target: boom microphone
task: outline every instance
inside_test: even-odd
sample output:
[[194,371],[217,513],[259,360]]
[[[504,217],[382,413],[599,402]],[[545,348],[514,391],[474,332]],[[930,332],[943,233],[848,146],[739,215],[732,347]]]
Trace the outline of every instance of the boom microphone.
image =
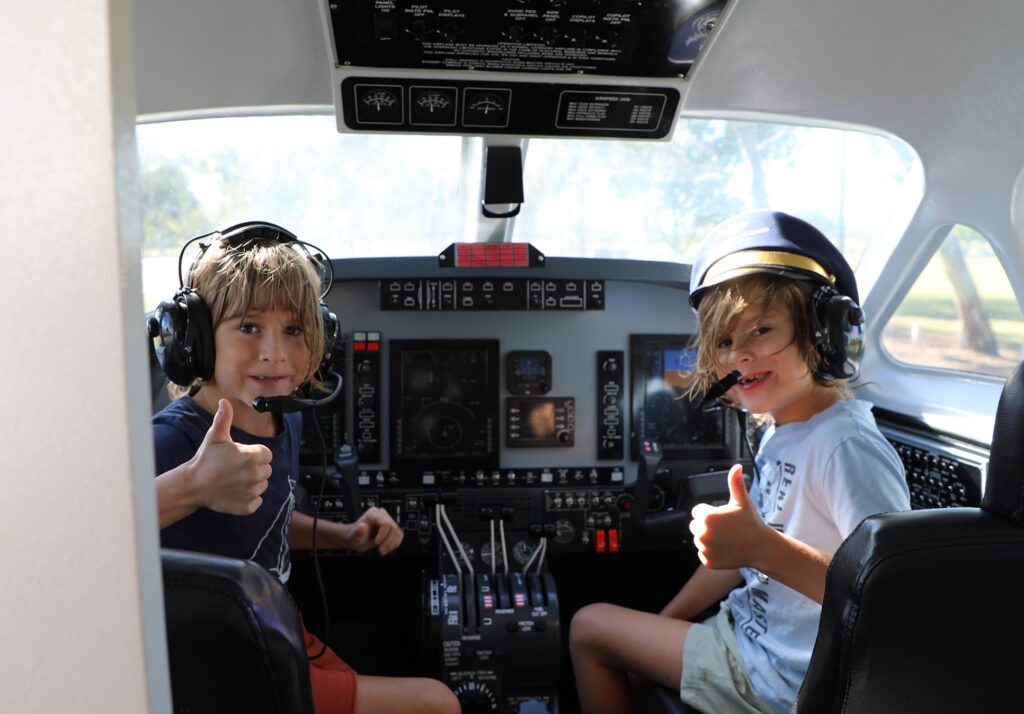
[[332,378],[336,379],[336,384],[331,392],[327,396],[317,399],[300,398],[292,396],[257,397],[252,404],[253,408],[258,412],[289,413],[314,408],[328,404],[337,398],[341,391],[343,382],[342,376],[332,371],[328,375],[328,379]]
[[741,372],[737,370],[733,370],[728,374],[710,387],[705,394],[701,404],[702,408],[707,406],[724,395],[730,389],[738,383],[741,378]]

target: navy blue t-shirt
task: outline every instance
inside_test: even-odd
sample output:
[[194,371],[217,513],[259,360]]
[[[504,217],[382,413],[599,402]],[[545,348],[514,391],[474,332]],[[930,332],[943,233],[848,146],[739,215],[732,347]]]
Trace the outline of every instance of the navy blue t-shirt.
[[[185,518],[160,530],[162,547],[196,551],[255,561],[270,571],[282,582],[287,582],[291,568],[288,533],[295,502],[294,490],[299,475],[298,460],[301,425],[301,414],[284,414],[282,433],[270,438],[257,437],[233,427],[230,433],[236,443],[265,445],[272,451],[272,472],[260,507],[253,515],[235,516],[201,508]],[[201,407],[189,396],[172,402],[153,417],[153,427],[157,474],[162,474],[188,461],[194,456],[213,422],[213,416]]]

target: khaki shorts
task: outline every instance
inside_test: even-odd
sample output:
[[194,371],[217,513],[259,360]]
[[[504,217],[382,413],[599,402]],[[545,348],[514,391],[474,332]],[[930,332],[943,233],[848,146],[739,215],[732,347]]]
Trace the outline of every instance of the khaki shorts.
[[684,703],[707,714],[774,714],[773,710],[754,690],[747,673],[733,628],[731,613],[724,604],[718,614],[703,623],[694,624],[688,632],[684,642],[680,697]]

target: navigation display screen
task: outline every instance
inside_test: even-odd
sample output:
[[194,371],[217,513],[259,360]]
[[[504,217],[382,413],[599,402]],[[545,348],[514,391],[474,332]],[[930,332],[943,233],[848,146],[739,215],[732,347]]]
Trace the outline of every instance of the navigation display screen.
[[718,457],[726,447],[725,410],[702,411],[699,401],[693,402],[684,396],[682,373],[691,370],[696,362],[696,348],[692,346],[693,338],[689,335],[631,335],[631,406],[633,426],[632,452],[635,459],[639,452],[638,445],[643,441],[657,442],[666,456],[678,455]]
[[391,459],[393,467],[449,468],[456,464],[463,468],[495,468],[498,463],[498,401],[499,352],[497,340],[392,340],[390,344],[391,386]]

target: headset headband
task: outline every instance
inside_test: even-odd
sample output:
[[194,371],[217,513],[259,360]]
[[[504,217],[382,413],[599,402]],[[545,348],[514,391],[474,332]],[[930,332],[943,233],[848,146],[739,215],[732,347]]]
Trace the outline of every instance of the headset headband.
[[[229,249],[244,249],[249,244],[264,240],[274,241],[284,245],[294,243],[318,266],[322,287],[319,297],[322,301],[329,292],[335,277],[333,263],[326,257],[326,253],[315,245],[298,239],[296,235],[281,226],[263,221],[249,221],[233,225],[221,231],[215,231],[192,238],[184,244],[179,253],[178,268],[180,289],[191,288],[192,273],[205,252],[214,241],[225,241]],[[188,247],[199,241],[200,251],[189,270],[187,283],[182,271],[183,259]]]

